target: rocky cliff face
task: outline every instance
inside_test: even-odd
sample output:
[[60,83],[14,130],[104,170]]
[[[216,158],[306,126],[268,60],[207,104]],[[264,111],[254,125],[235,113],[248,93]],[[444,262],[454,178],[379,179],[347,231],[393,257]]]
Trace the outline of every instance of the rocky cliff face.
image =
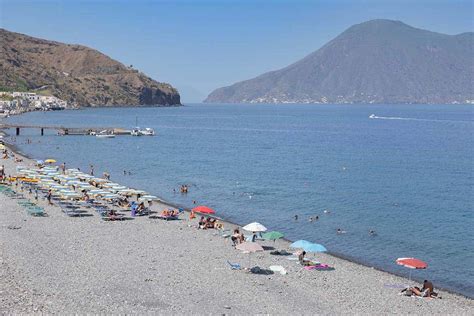
[[384,20],[374,20],[353,26],[318,50],[299,61],[283,69],[267,73],[255,78],[213,91],[205,101],[210,102],[249,103],[261,102],[266,103],[453,103],[474,103],[474,33],[465,33],[453,36],[436,33],[414,28],[398,21]]
[[180,96],[177,90],[169,84],[157,82],[136,70],[126,66],[97,51],[81,45],[70,45],[36,38],[0,29],[0,88],[18,90],[35,90],[49,93],[67,101],[72,105],[81,106],[121,106],[155,105],[163,106],[180,105]]

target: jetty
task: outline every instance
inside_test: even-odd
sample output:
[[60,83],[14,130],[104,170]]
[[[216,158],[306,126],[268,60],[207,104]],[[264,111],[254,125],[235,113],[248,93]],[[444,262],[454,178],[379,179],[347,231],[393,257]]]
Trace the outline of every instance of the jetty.
[[99,133],[105,130],[113,132],[113,134],[118,135],[131,135],[131,130],[121,128],[113,127],[76,127],[64,126],[42,125],[34,125],[16,124],[12,124],[0,123],[0,129],[15,129],[15,135],[20,135],[21,129],[36,129],[40,131],[40,135],[44,135],[44,130],[56,130],[59,135],[90,135],[95,133]]

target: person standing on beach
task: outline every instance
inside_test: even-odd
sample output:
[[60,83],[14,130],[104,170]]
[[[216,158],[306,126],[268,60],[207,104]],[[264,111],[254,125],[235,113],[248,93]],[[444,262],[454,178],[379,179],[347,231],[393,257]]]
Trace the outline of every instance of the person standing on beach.
[[61,165],[61,169],[63,174],[65,174],[66,167],[66,163],[64,161]]
[[90,175],[93,176],[94,176],[94,167],[91,163],[90,168]]
[[52,192],[50,189],[47,194],[47,200],[49,205],[53,205],[53,203],[51,201],[52,196]]
[[4,181],[3,180],[5,176],[5,168],[3,164],[0,169],[0,180]]

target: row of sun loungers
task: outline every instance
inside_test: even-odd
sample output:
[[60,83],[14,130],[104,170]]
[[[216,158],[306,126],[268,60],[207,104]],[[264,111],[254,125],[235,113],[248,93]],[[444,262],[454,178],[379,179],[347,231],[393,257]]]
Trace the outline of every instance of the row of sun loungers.
[[34,216],[44,216],[45,214],[44,209],[28,199],[22,194],[15,191],[9,187],[4,185],[0,185],[0,192],[9,197],[10,198],[18,200],[17,203],[24,208],[29,215]]

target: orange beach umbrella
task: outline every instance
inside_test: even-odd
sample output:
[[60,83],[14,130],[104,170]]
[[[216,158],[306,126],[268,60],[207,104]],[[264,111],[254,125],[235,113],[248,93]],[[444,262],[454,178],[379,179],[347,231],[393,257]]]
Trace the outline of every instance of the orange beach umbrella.
[[214,214],[217,213],[213,209],[206,206],[201,205],[192,209],[192,211],[200,213],[210,214]]
[[413,258],[398,258],[396,261],[397,264],[408,268],[415,269],[426,269],[428,265],[428,264],[423,261],[419,259]]
[[[428,264],[421,260],[416,258],[398,258],[396,261],[397,264],[408,268],[411,269],[426,269],[428,266]],[[409,277],[410,282],[411,280],[411,270],[410,269]]]

